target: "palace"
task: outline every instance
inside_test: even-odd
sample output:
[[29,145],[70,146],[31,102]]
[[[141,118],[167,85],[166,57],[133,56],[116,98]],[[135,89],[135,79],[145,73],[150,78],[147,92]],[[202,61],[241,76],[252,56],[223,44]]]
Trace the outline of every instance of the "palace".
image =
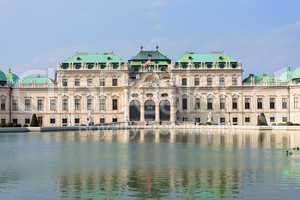
[[288,123],[286,122],[300,123],[300,69],[287,68],[280,73],[272,75],[250,75],[243,80],[243,68],[240,62],[221,52],[215,52],[207,54],[188,52],[176,61],[171,60],[157,49],[152,51],[147,51],[141,48],[140,52],[130,60],[126,61],[113,53],[94,54],[84,53],[78,53],[62,62],[57,68],[54,79],[49,78],[46,74],[35,74],[19,77],[10,70],[6,74],[0,70],[0,114],[1,124],[11,123],[15,125],[29,125],[33,114],[37,115],[40,125],[44,127],[76,126],[84,124],[126,123],[141,124],[165,124],[186,123],[232,125],[257,125],[258,116],[264,113],[268,124]]

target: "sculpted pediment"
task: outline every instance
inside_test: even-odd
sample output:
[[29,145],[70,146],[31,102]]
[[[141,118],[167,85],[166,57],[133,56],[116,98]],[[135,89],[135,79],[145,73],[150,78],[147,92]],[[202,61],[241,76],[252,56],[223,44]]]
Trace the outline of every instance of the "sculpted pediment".
[[139,80],[136,80],[136,82],[135,86],[138,87],[170,87],[172,85],[171,82],[171,78],[169,74],[156,74],[152,73],[154,74],[146,74],[142,76]]

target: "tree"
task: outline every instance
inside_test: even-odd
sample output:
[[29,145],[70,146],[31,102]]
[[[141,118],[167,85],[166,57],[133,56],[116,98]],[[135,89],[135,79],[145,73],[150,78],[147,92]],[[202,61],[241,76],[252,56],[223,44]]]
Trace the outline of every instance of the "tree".
[[33,114],[32,117],[30,125],[32,127],[39,127],[39,124],[36,114]]
[[258,117],[257,125],[260,126],[268,126],[268,124],[264,113],[261,113]]

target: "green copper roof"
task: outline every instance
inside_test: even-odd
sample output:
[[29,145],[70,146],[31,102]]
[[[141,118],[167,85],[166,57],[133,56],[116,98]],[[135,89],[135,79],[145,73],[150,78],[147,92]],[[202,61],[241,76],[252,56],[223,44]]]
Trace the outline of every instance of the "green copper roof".
[[75,55],[62,62],[65,63],[104,63],[108,62],[117,63],[122,62],[122,59],[118,56],[112,53],[95,54],[83,53],[76,53]]
[[5,73],[0,70],[0,81],[2,82],[7,81],[7,79]]
[[133,57],[130,61],[142,61],[149,60],[149,59],[153,61],[167,61],[168,63],[172,61],[168,58],[168,57],[164,55],[160,52],[158,50],[154,51],[149,51],[141,50],[137,55]]
[[233,59],[233,58],[223,54],[224,53],[219,53],[201,54],[190,52],[188,52],[184,54],[177,62],[187,63],[190,62],[237,62],[237,61]]
[[35,75],[29,75],[23,78],[18,82],[21,84],[26,85],[30,85],[35,84],[40,85],[53,84],[53,81],[49,78],[47,76],[38,74],[33,74]]

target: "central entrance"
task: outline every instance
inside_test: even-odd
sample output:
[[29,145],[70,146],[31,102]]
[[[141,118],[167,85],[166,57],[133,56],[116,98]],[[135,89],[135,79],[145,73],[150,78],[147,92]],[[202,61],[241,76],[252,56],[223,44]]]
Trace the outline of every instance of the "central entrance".
[[145,121],[155,121],[155,102],[152,100],[147,100],[144,105],[144,115]]
[[130,122],[131,121],[140,121],[140,105],[139,101],[135,100],[134,100],[130,102],[129,115]]

